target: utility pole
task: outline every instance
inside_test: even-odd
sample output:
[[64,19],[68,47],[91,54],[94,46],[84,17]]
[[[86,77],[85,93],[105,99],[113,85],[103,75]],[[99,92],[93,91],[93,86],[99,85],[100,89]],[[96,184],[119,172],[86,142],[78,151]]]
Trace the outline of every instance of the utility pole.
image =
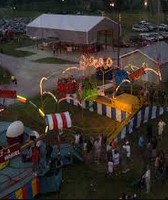
[[114,3],[113,1],[111,4],[110,2],[110,7],[116,8],[117,14],[117,25],[118,23],[117,32],[117,67],[120,67],[120,43],[121,29],[121,16],[119,2]]

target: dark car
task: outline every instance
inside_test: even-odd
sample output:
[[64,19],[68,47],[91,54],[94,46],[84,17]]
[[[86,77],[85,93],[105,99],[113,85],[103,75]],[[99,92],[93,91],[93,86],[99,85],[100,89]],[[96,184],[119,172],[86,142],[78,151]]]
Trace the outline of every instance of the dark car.
[[120,41],[120,42],[113,45],[116,47],[126,48],[130,47],[130,43],[126,41]]
[[129,39],[131,42],[135,42],[135,43],[139,42],[143,42],[143,40],[141,36],[137,35],[131,35]]

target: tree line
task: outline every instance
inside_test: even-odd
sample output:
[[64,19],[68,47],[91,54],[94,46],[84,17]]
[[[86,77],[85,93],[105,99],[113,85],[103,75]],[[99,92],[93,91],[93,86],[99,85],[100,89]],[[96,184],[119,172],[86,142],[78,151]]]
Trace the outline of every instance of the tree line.
[[110,3],[114,3],[115,7],[116,8],[122,10],[131,10],[129,11],[135,10],[139,10],[144,9],[144,2],[147,1],[148,3],[148,9],[150,9],[150,12],[153,13],[157,11],[159,4],[161,11],[167,12],[168,10],[168,0],[0,0],[0,7],[8,7],[6,6],[15,7],[21,7],[26,9],[26,5],[30,4],[29,5],[37,3],[40,8],[40,4],[48,6],[47,5],[48,2],[52,3],[56,7],[60,6],[59,7],[63,6],[67,8],[71,7],[75,8],[75,7],[79,10],[88,10],[93,11],[100,10],[109,11],[113,8],[110,5]]

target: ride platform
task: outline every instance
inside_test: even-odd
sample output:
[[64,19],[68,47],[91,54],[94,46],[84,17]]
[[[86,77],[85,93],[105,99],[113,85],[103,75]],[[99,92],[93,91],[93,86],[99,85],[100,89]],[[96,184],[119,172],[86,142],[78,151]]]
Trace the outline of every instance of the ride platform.
[[104,96],[105,97],[98,97],[96,100],[96,102],[107,105],[108,106],[115,108],[119,110],[124,111],[128,113],[132,113],[140,108],[143,105],[141,105],[139,100],[138,97],[135,96],[130,94],[124,93],[120,95],[115,97],[116,98],[108,98]]

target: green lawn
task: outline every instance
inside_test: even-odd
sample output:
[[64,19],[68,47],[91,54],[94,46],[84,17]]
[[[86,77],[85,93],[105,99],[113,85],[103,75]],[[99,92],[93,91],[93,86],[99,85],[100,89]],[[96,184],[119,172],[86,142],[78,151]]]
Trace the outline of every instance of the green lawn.
[[33,53],[28,51],[24,51],[18,50],[16,49],[24,46],[29,46],[33,44],[33,40],[32,42],[31,40],[27,38],[22,35],[18,35],[12,40],[8,40],[5,42],[1,43],[1,49],[3,49],[3,53],[9,55],[17,57],[24,57],[28,56],[33,55]]
[[77,64],[74,62],[70,61],[57,58],[53,57],[46,57],[48,58],[44,58],[36,60],[35,62],[41,63],[54,64]]
[[1,67],[0,65],[0,85],[3,84],[7,84],[11,81],[11,77],[9,72],[6,70],[2,68]]
[[[145,166],[138,152],[137,148],[138,134],[141,133],[145,134],[146,126],[147,125],[143,125],[143,126],[130,135],[129,139],[131,143],[132,149],[132,162],[131,171],[126,174],[122,174],[118,176],[115,176],[111,178],[105,176],[106,171],[107,167],[104,160],[98,167],[95,163],[88,164],[80,163],[76,163],[71,166],[66,167],[63,172],[65,181],[62,185],[61,193],[60,195],[60,199],[119,199],[121,192],[124,192],[128,194],[132,194],[136,193],[140,199],[163,199],[168,196],[167,190],[168,182],[161,184],[153,178],[153,172],[152,174],[151,193],[148,195],[145,194],[145,192],[132,187],[132,183],[139,178],[142,173]],[[167,144],[168,136],[165,131],[164,140],[159,145],[159,149],[164,149],[167,153]],[[58,194],[47,194],[42,198],[49,199],[56,199]],[[168,114],[167,114],[162,117],[168,124]],[[153,120],[153,126],[156,127],[157,120]],[[90,186],[91,183],[95,186]],[[156,134],[156,129],[154,131]]]

